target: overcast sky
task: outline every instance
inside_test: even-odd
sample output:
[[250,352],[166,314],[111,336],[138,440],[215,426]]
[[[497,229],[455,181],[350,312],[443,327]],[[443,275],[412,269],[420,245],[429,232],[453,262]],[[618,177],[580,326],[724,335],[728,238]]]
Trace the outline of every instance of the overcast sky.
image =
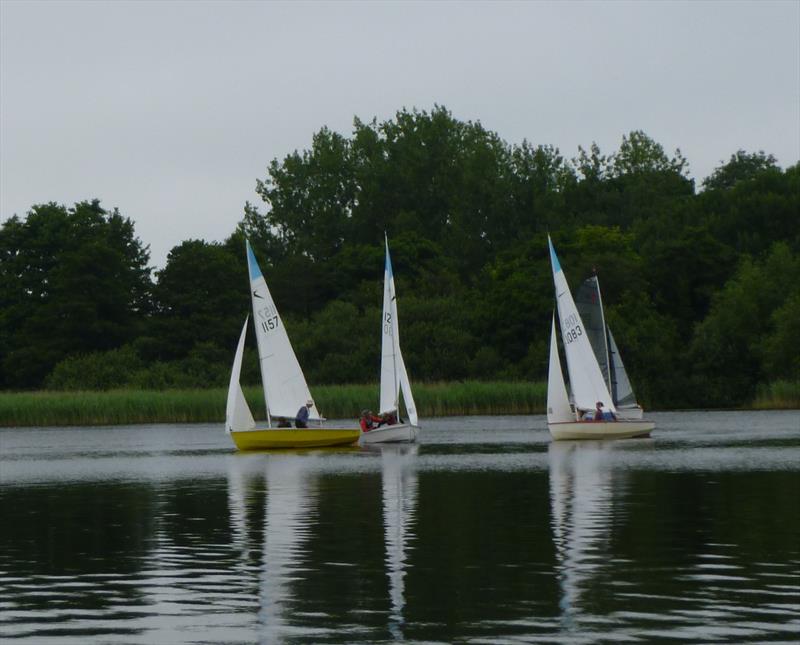
[[54,201],[68,205],[95,197],[134,221],[138,237],[151,248],[151,264],[163,266],[169,249],[186,239],[224,240],[234,229],[248,200],[265,208],[253,188],[271,160],[310,146],[312,135],[323,126],[351,135],[353,118],[388,120],[402,107],[429,110],[436,104],[446,106],[458,120],[478,120],[509,143],[553,144],[569,159],[596,140],[605,154],[617,150],[623,135],[640,128],[671,152],[680,148],[698,182],[739,149],[773,153],[784,168],[800,160],[800,0],[753,2],[290,2],[0,1],[0,218],[23,216],[33,204]]

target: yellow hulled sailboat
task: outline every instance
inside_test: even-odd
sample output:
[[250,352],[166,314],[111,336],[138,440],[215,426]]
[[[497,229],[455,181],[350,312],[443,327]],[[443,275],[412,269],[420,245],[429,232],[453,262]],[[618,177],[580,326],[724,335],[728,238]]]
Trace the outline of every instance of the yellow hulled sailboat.
[[[245,320],[233,362],[226,409],[226,430],[239,450],[249,450],[325,447],[354,444],[362,434],[359,428],[326,427],[314,402],[282,321],[250,245],[246,242],[253,316],[267,413],[267,428],[258,428],[243,394],[239,380],[249,317]],[[308,428],[273,427],[273,420],[293,420],[304,407],[308,412]]]

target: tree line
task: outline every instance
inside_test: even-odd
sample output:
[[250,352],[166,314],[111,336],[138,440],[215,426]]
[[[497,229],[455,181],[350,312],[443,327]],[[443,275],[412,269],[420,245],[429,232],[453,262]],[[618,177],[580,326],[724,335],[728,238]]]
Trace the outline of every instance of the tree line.
[[[92,199],[69,207],[53,203],[33,205],[25,217],[13,216],[0,227],[0,385],[3,389],[218,386],[227,383],[232,352],[249,305],[244,237],[251,241],[307,377],[311,383],[374,382],[378,377],[384,231],[389,235],[398,294],[402,344],[412,380],[546,379],[549,323],[554,301],[546,238],[551,235],[572,289],[595,271],[599,277],[607,316],[640,400],[651,406],[735,405],[751,398],[759,384],[800,377],[800,164],[781,169],[771,154],[738,150],[696,186],[679,149],[670,154],[641,130],[627,134],[616,151],[605,154],[593,143],[570,160],[549,145],[509,144],[477,122],[458,120],[443,106],[429,111],[403,110],[385,122],[355,120],[350,137],[323,128],[314,134],[309,148],[272,161],[255,189],[265,206],[246,203],[241,221],[222,244],[188,239],[170,250],[164,269],[151,270],[147,246],[136,235],[132,220]],[[248,349],[243,380],[255,383],[260,378],[254,348]]]

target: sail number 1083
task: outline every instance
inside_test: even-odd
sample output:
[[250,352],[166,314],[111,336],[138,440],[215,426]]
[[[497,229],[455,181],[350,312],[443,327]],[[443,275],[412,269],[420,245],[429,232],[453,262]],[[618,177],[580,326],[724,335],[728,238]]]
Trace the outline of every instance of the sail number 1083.
[[583,335],[583,333],[579,320],[575,314],[572,314],[564,320],[563,328],[564,326],[563,335],[564,341],[568,344],[576,340],[579,336]]

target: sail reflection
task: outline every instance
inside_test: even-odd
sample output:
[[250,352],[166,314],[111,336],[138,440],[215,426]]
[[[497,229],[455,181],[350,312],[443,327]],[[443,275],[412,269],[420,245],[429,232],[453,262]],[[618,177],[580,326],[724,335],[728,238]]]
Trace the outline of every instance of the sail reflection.
[[228,506],[230,517],[232,544],[241,556],[242,563],[246,564],[250,555],[250,533],[247,519],[248,495],[255,485],[253,475],[248,476],[243,467],[244,460],[234,457],[228,459],[227,477],[228,485]]
[[[610,442],[552,442],[549,447],[551,518],[551,525],[558,564],[558,575],[560,590],[561,627],[568,629],[574,628],[592,579],[606,563],[606,548],[611,526],[613,501],[611,454],[614,444]],[[621,483],[619,473],[615,473],[614,487],[618,490]]]
[[382,460],[383,511],[387,574],[389,581],[390,602],[389,629],[395,642],[404,640],[405,579],[407,566],[407,551],[410,541],[414,538],[413,527],[415,519],[418,481],[416,473],[413,469],[413,462],[418,450],[418,445],[402,446],[394,446],[386,445],[381,448]]
[[316,491],[307,469],[307,460],[294,457],[270,457],[267,463],[266,474],[266,510],[264,524],[264,541],[261,586],[261,604],[260,621],[262,628],[263,642],[283,643],[292,631],[289,606],[293,598],[291,583],[299,577],[303,561],[304,545],[310,534],[316,502]]
[[[317,493],[311,473],[313,466],[308,457],[300,458],[294,455],[271,455],[265,461],[262,454],[251,458],[238,457],[231,460],[228,472],[228,498],[233,547],[240,553],[240,565],[244,571],[251,571],[251,545],[257,548],[258,537],[248,521],[256,502],[264,495],[263,544],[258,575],[258,621],[259,643],[281,643],[286,641],[290,631],[297,629],[289,605],[296,600],[291,587],[301,574],[304,563],[304,545],[309,536],[317,501]],[[260,485],[262,481],[267,485],[265,492]]]

